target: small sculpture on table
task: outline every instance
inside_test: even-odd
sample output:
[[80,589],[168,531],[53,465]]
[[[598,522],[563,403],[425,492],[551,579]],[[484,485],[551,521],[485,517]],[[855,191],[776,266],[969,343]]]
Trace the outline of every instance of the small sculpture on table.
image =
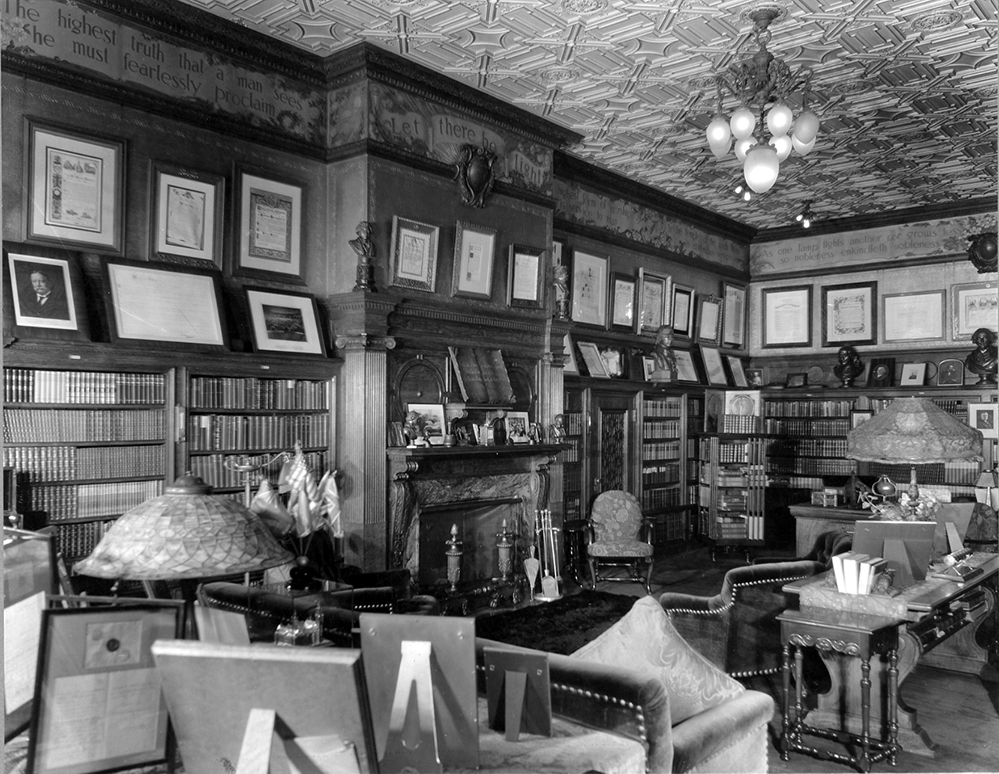
[[988,328],[979,328],[972,335],[972,342],[977,348],[966,357],[965,364],[968,369],[980,377],[976,385],[988,385],[997,383],[997,370],[999,370],[999,355],[997,355],[996,334]]
[[833,370],[836,377],[840,380],[841,386],[845,388],[852,386],[856,378],[862,374],[864,370],[864,366],[855,348],[851,346],[844,346],[839,349],[837,357],[838,362]]
[[677,363],[675,354],[672,349],[673,336],[674,332],[672,326],[662,324],[658,329],[652,354],[654,363],[654,367],[650,375],[651,381],[668,382],[673,380],[677,372]]
[[368,221],[361,221],[356,228],[357,237],[348,243],[358,256],[358,263],[356,273],[356,283],[352,291],[368,290],[374,290],[371,278],[371,260],[375,253],[375,247],[371,238],[374,224]]
[[424,417],[415,411],[410,411],[407,415],[403,428],[403,432],[406,442],[407,448],[419,448],[426,445]]
[[565,438],[564,416],[561,414],[557,414],[554,419],[550,429],[550,442],[553,444],[559,444],[564,442]]

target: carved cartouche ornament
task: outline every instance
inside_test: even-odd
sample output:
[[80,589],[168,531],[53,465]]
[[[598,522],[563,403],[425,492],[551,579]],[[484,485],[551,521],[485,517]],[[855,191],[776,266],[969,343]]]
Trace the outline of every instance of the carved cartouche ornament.
[[462,200],[464,204],[479,208],[484,207],[486,199],[491,192],[494,181],[493,165],[497,159],[496,154],[484,148],[472,145],[463,145],[456,166],[456,174],[454,179],[458,181],[462,194]]

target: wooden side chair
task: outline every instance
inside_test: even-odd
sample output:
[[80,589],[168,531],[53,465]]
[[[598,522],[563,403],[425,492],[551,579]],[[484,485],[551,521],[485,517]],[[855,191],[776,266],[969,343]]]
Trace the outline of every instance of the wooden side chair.
[[[641,583],[646,589],[647,593],[651,594],[651,579],[654,563],[653,526],[644,519],[639,501],[633,494],[620,490],[609,490],[598,495],[592,506],[587,530],[588,534],[587,554],[592,586],[596,587],[598,580]],[[616,575],[604,577],[598,574],[599,564],[630,567],[631,573],[625,576]],[[644,574],[639,573],[639,567],[645,564]]]

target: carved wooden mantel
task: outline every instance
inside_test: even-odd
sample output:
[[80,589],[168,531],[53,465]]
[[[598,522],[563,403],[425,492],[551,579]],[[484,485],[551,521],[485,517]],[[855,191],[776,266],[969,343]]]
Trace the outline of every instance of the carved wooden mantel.
[[516,551],[518,556],[526,556],[528,541],[533,541],[536,512],[548,506],[550,484],[548,469],[562,449],[560,445],[539,445],[519,445],[412,448],[391,448],[387,450],[389,491],[388,495],[389,517],[390,567],[409,567],[414,578],[418,578],[420,511],[432,507],[497,500],[516,500],[523,503],[521,522],[516,531],[519,537]]

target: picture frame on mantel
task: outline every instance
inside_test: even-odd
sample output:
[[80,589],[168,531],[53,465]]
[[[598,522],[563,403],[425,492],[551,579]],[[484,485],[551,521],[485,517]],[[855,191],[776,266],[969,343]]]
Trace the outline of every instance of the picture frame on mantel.
[[297,284],[305,284],[301,265],[304,221],[303,213],[305,186],[299,182],[273,174],[236,165],[235,172],[237,194],[235,203],[236,213],[234,220],[236,230],[233,274]]

